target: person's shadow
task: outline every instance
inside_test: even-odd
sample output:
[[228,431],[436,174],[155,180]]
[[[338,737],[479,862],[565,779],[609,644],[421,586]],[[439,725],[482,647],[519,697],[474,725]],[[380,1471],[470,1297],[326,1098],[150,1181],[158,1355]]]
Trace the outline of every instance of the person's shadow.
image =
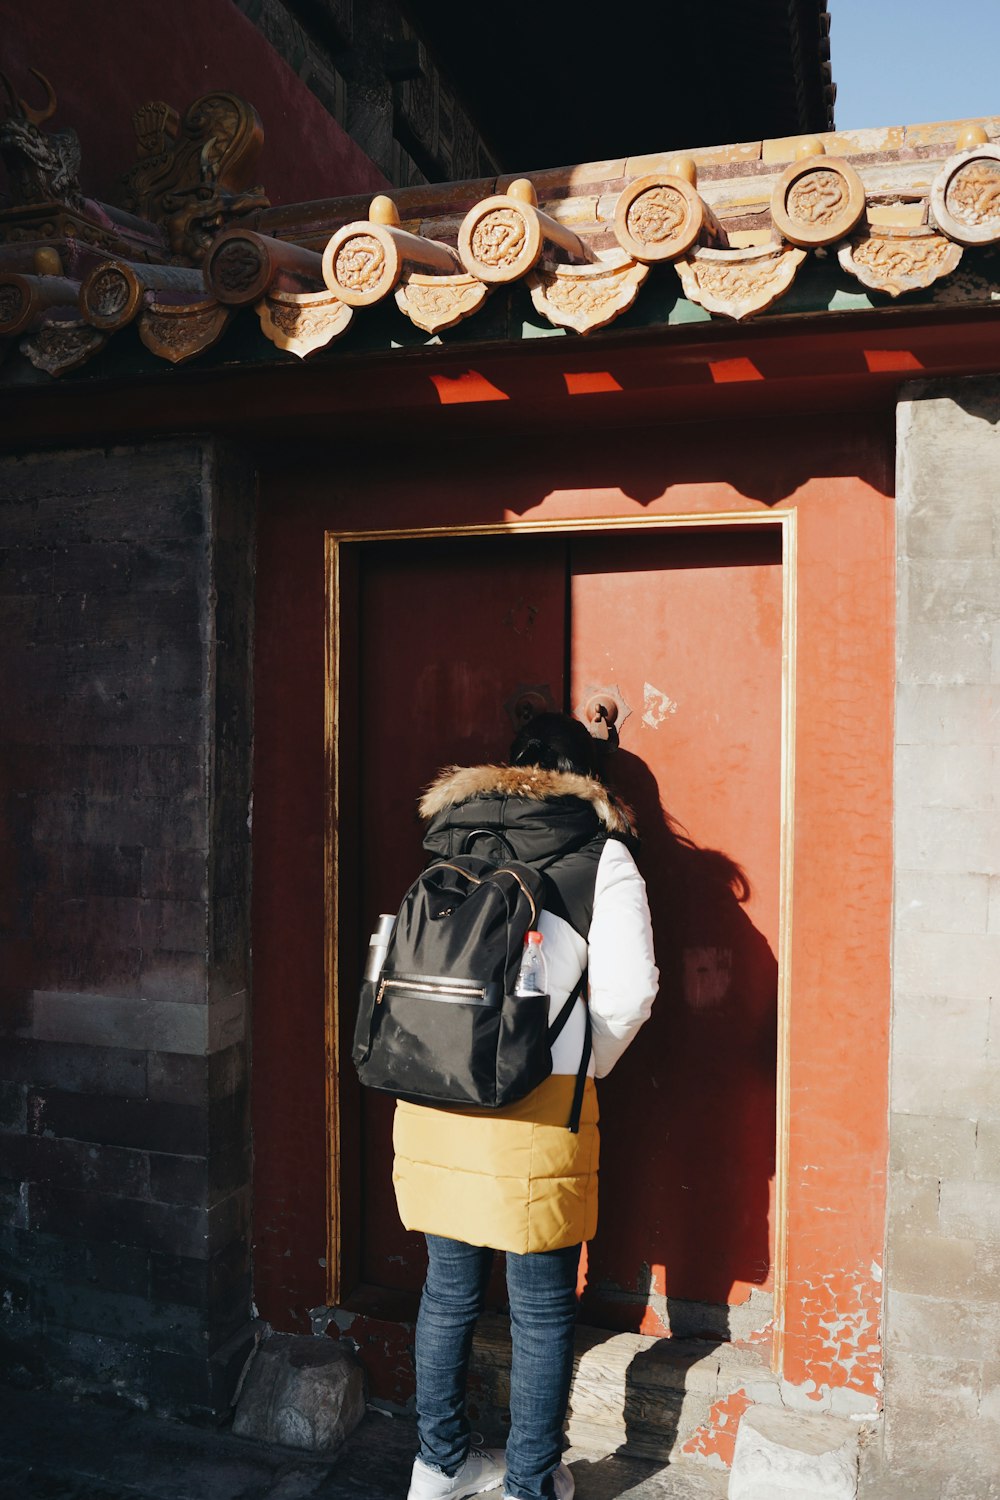
[[[599,1228],[588,1250],[587,1283],[581,1299],[580,1324],[663,1336],[636,1354],[625,1371],[625,1451],[636,1455],[671,1452],[680,1423],[688,1424],[694,1401],[688,1373],[719,1345],[757,1332],[768,1322],[771,1253],[768,1229],[776,1138],[777,966],[773,951],[744,910],[751,884],[738,863],[721,851],[698,847],[661,807],[657,782],[643,761],[623,749],[608,758],[608,781],[633,808],[642,840],[637,861],[646,880],[661,982],[651,1018],[610,1076],[599,1084],[602,1144]],[[616,1493],[601,1482],[602,1463],[580,1464],[585,1496]]]

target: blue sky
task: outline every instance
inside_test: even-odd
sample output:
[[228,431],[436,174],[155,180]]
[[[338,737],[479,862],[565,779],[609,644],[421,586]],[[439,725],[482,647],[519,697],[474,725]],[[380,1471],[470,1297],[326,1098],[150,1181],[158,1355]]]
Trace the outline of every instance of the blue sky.
[[835,118],[837,128],[850,129],[1000,114],[1000,0],[879,0],[827,0],[831,19],[831,52],[833,77],[838,89]]

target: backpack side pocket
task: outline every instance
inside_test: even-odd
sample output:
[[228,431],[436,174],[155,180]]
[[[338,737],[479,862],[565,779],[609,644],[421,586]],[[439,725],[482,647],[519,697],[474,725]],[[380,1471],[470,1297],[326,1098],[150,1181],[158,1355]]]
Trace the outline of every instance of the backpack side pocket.
[[496,1063],[496,1098],[498,1106],[511,1103],[527,1095],[550,1075],[552,1066],[548,1029],[549,994],[537,994],[522,996],[508,994],[504,997],[498,1040]]

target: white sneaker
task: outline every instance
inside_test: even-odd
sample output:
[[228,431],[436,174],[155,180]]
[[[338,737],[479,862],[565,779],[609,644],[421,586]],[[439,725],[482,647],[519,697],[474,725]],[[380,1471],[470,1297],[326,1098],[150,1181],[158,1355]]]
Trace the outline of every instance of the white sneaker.
[[456,1474],[450,1477],[429,1467],[418,1456],[414,1461],[411,1480],[407,1500],[460,1500],[499,1488],[505,1475],[505,1461],[503,1449],[486,1450],[473,1448]]
[[[568,1466],[563,1461],[553,1475],[555,1500],[573,1500],[575,1493],[575,1482]],[[512,1500],[512,1497],[504,1496],[504,1500]]]

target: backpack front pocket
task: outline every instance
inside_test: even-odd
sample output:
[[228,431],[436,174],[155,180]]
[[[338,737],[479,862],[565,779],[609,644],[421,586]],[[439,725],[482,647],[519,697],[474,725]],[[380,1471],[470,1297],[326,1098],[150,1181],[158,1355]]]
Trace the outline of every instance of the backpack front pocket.
[[376,993],[372,1026],[377,1042],[361,1081],[409,1099],[426,1102],[495,1106],[497,1045],[501,1019],[501,998],[498,986],[445,977],[384,976]]

